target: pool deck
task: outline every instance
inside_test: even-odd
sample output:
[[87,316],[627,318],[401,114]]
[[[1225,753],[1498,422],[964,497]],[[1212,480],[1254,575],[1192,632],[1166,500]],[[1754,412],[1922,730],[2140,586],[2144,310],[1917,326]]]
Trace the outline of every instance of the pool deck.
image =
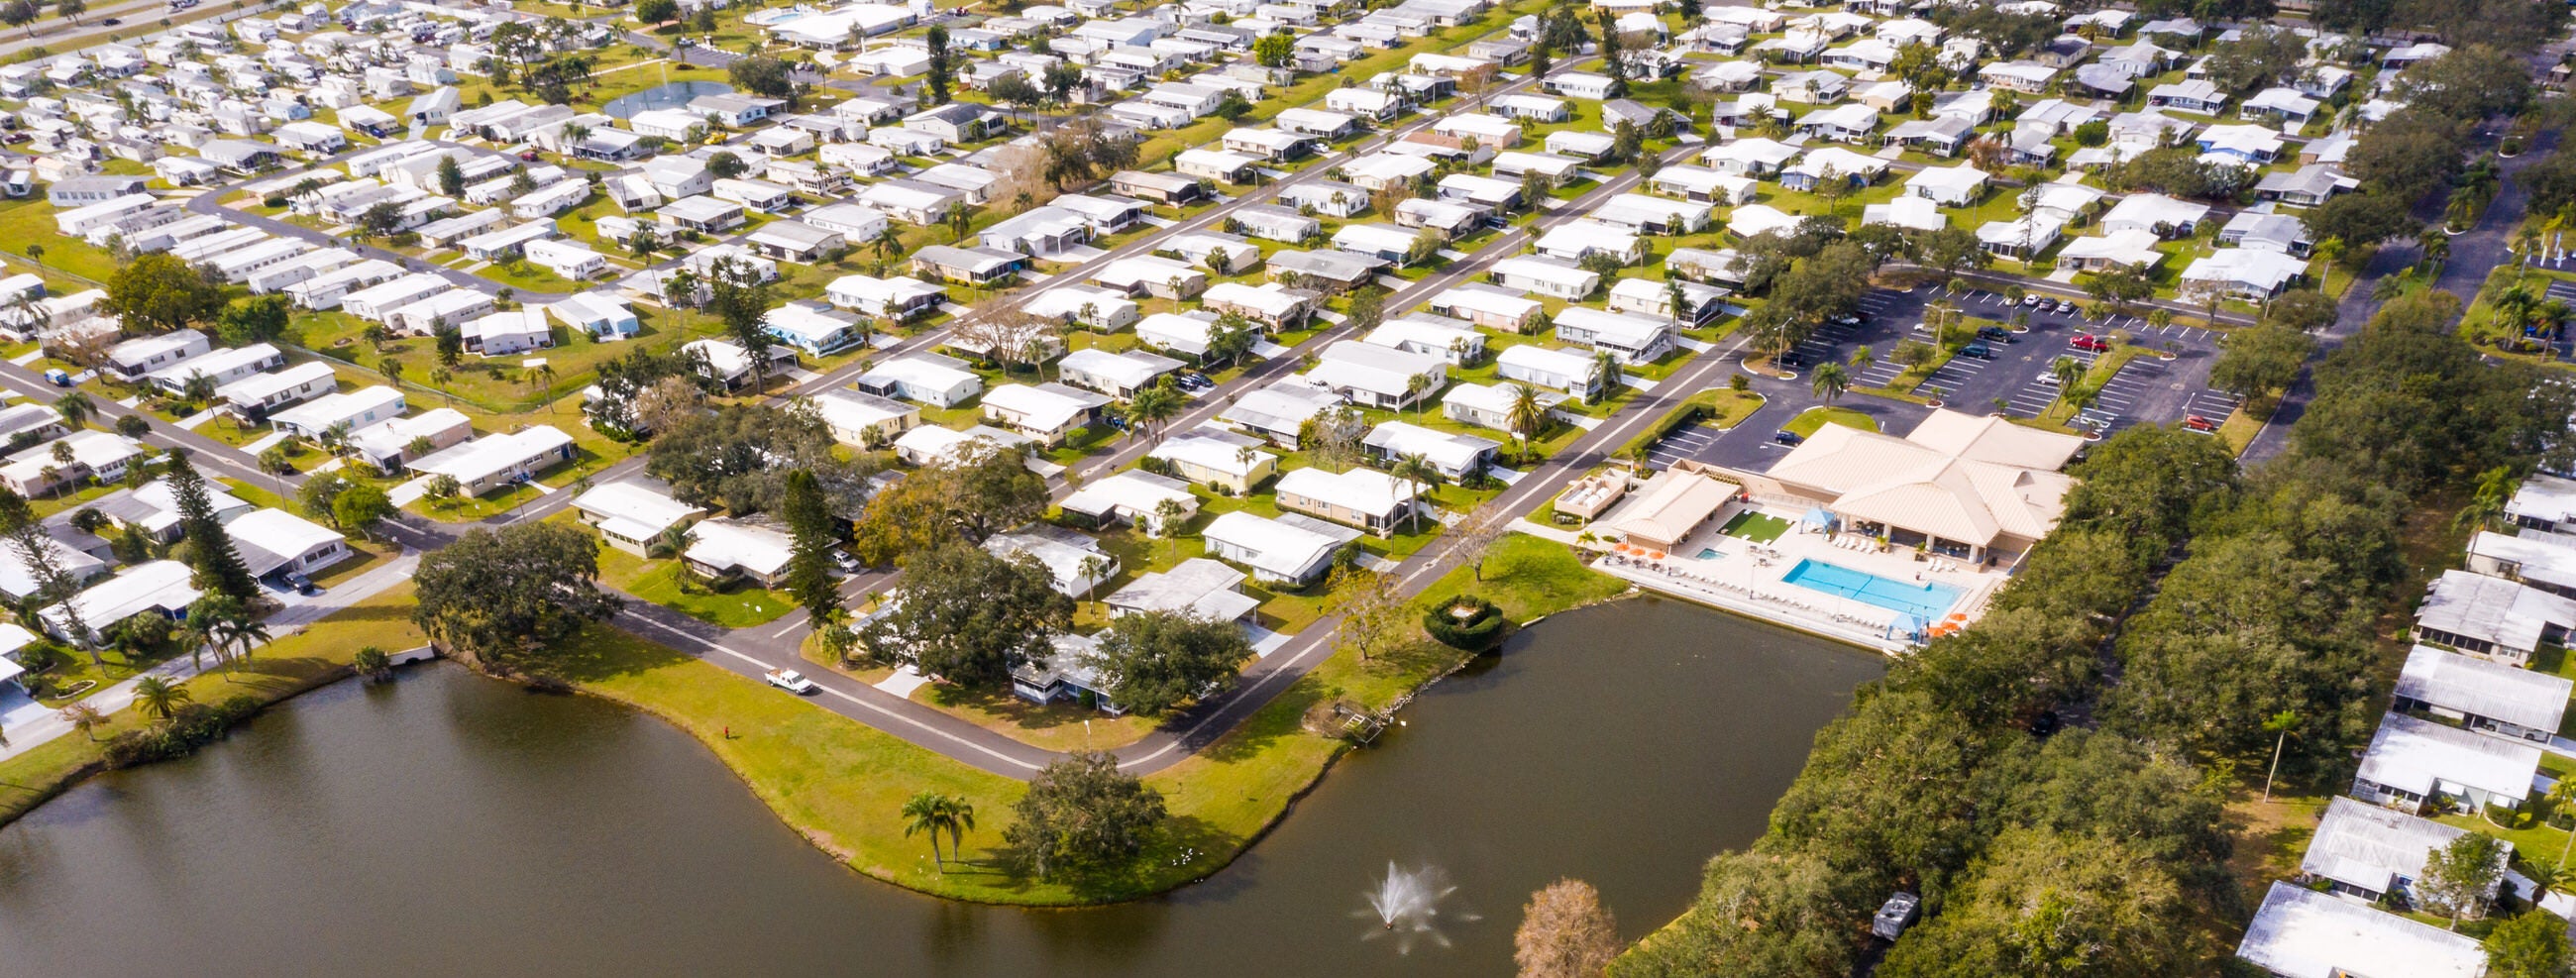
[[[1831,536],[1795,524],[1796,513],[1784,516],[1794,522],[1790,531],[1766,545],[1718,532],[1745,505],[1730,503],[1672,552],[1659,559],[1632,551],[1623,554],[1608,542],[1589,545],[1603,555],[1594,568],[1651,591],[1704,604],[1893,655],[1905,654],[1918,643],[1891,630],[1900,612],[1787,582],[1783,578],[1806,558],[1893,580],[1935,583],[1958,588],[1961,596],[1949,611],[1971,622],[1981,615],[1993,593],[2010,578],[2004,570],[1980,570],[1960,562],[1922,562],[1912,550],[1879,551],[1876,541],[1848,534]],[[1695,556],[1705,549],[1719,554],[1710,560]]]

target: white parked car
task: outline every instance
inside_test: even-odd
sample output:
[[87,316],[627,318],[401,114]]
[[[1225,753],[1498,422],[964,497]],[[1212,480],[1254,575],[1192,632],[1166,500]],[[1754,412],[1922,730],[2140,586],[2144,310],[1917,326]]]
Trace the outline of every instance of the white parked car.
[[778,669],[765,672],[765,678],[769,684],[790,692],[801,695],[811,692],[816,689],[815,683],[793,670]]

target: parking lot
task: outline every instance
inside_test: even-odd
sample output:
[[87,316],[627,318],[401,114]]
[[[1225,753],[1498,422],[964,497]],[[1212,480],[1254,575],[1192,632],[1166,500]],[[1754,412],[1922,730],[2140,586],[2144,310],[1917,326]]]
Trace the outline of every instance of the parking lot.
[[[2151,327],[2142,315],[2087,319],[2079,313],[2032,312],[2024,329],[2005,340],[1987,340],[1991,358],[1956,356],[1932,373],[1915,391],[1939,398],[1953,410],[2028,418],[2042,414],[2058,400],[2051,367],[2059,357],[2069,357],[2089,368],[2101,353],[2075,347],[2076,337],[2121,331],[2151,352],[2172,354],[2136,356],[2102,384],[2098,397],[2078,418],[2080,425],[2107,434],[2135,424],[2177,422],[2194,415],[2218,423],[2235,410],[2235,398],[2205,385],[2220,335],[2196,326]],[[1926,287],[1907,291],[1876,290],[1862,299],[1862,323],[1821,326],[1785,358],[1802,373],[1798,380],[1756,380],[1768,403],[1732,430],[1699,425],[1677,429],[1650,450],[1649,462],[1660,469],[1683,459],[1758,471],[1788,448],[1773,441],[1773,434],[1803,411],[1820,404],[1804,374],[1823,361],[1847,362],[1862,346],[1871,350],[1871,362],[1852,369],[1852,387],[1883,387],[1905,369],[1887,359],[1902,341],[1930,339],[1914,331],[1928,303],[1947,297],[1973,318],[2007,323],[2022,308],[1999,293],[1973,291],[1950,296],[1942,288]],[[1884,431],[1900,435],[1910,430],[1928,410],[1908,403],[1853,393],[1835,406],[1872,415]]]

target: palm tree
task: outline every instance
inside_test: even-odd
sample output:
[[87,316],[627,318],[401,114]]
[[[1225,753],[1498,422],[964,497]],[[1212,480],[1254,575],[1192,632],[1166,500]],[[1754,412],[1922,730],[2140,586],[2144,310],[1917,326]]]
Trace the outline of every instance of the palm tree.
[[1522,453],[1526,456],[1531,441],[1546,429],[1547,411],[1534,387],[1526,384],[1510,384],[1505,407],[1504,420],[1507,427],[1521,444]]
[[192,695],[185,687],[176,685],[159,676],[147,676],[137,681],[134,700],[141,711],[165,723],[172,719],[176,709],[192,701]]
[[86,393],[74,391],[65,394],[56,402],[55,407],[67,425],[76,428],[86,427],[86,422],[95,414],[95,406]]
[[[2553,784],[2544,797],[2549,802],[2553,814],[2567,813],[2576,814],[2576,778],[2562,778]],[[2576,831],[2570,831],[2568,843],[2562,846],[2562,853],[2556,865],[2557,869],[2564,870],[2569,856],[2569,850],[2576,847]]]
[[961,242],[971,223],[972,218],[969,208],[962,204],[955,204],[948,209],[944,219],[956,242]]
[[2049,373],[2058,383],[2061,398],[2076,387],[2085,375],[2087,366],[2072,357],[2061,355],[2051,362]]
[[2427,226],[2417,235],[2417,242],[2422,260],[2428,263],[2437,265],[2446,262],[2450,251],[2450,238],[2439,226]]
[[1082,596],[1083,600],[1089,600],[1094,590],[1112,571],[1115,564],[1103,554],[1091,554],[1083,558],[1078,567],[1078,573],[1084,584]]
[[2263,799],[2268,801],[2276,775],[2279,761],[2286,744],[2286,737],[2300,724],[2300,717],[2295,711],[2284,710],[2265,720],[2262,725],[2264,731],[2276,733],[2276,748],[2267,773]]
[[2080,385],[2067,388],[2061,398],[2070,406],[2072,414],[2080,414],[2091,406],[2099,397],[2100,389],[2096,386]]
[[900,815],[908,820],[904,832],[907,837],[922,833],[927,833],[933,852],[935,864],[944,870],[944,858],[941,854],[938,839],[942,830],[953,834],[959,833],[958,812],[962,807],[966,812],[965,819],[971,823],[971,808],[951,797],[928,791],[920,791],[911,797],[901,809]]
[[2511,328],[2518,330],[2527,325],[2536,313],[2541,300],[2533,291],[2518,282],[2501,289],[2490,305],[2497,318]]
[[243,609],[208,626],[208,637],[214,640],[229,669],[232,662],[245,662],[250,659],[255,648],[271,640],[272,636],[263,623]]
[[1600,385],[1599,401],[1608,399],[1611,395],[1611,390],[1620,383],[1622,376],[1622,366],[1616,355],[1608,351],[1601,351],[1594,357],[1595,375]]
[[869,243],[880,263],[889,260],[903,251],[904,247],[901,236],[889,225],[882,229]]
[[2499,466],[2481,472],[2470,503],[2457,514],[2453,523],[2454,527],[2461,530],[2486,529],[2496,517],[2501,516],[2516,486],[2511,469]]
[[[1437,485],[1442,477],[1439,469],[1420,453],[1401,455],[1389,469],[1392,476],[1405,482],[1410,493],[1416,497],[1420,495],[1425,484]],[[1407,523],[1417,523],[1423,508],[1417,498],[1407,509]]]
[[1839,362],[1826,361],[1817,365],[1812,372],[1812,391],[1829,405],[1835,402],[1850,387],[1850,380],[1845,367]]
[[2523,875],[2532,883],[2531,902],[2536,906],[2542,902],[2549,893],[2557,889],[2562,879],[2562,870],[2557,867],[2545,865],[2526,865]]
[[1158,442],[1160,425],[1179,415],[1183,407],[1182,398],[1167,386],[1157,385],[1138,391],[1131,399],[1125,411],[1131,426],[1130,433],[1131,438],[1140,428],[1154,433]]
[[950,852],[962,858],[962,834],[975,828],[975,812],[972,804],[958,796],[945,796],[941,807],[945,810],[945,828],[951,839]]
[[1407,378],[1405,395],[1412,400],[1417,417],[1420,417],[1424,403],[1430,390],[1437,382],[1430,375],[1417,374]]

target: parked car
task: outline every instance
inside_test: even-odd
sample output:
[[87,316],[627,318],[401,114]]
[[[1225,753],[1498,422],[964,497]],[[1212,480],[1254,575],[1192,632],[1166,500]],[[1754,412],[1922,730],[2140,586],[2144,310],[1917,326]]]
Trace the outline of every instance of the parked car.
[[2189,415],[2184,419],[2183,426],[2188,430],[2200,432],[2215,432],[2219,427],[2218,423],[2204,416],[2196,415]]
[[765,672],[764,677],[769,684],[798,695],[809,693],[816,689],[815,684],[794,670],[782,669],[775,669]]
[[48,368],[44,375],[47,381],[58,387],[68,387],[73,386],[74,382],[70,374],[59,368]]
[[1787,446],[1797,446],[1803,442],[1803,437],[1786,429],[1783,429],[1775,432],[1772,438],[1773,442]]
[[1806,362],[1803,355],[1795,351],[1789,351],[1781,354],[1774,360],[1777,365],[1794,368],[1804,366]]
[[321,588],[307,575],[300,573],[295,573],[288,578],[288,582],[295,592],[301,595],[310,596],[321,594]]
[[1835,317],[1831,321],[1836,324],[1846,326],[1860,326],[1864,321],[1859,315],[1844,315]]
[[2025,294],[2020,304],[2026,307],[2033,307],[2038,306],[2045,301],[2044,297],[2036,294]]
[[2046,386],[2057,387],[2063,385],[2060,377],[2052,371],[2044,371],[2037,376],[2037,381]]
[[1983,326],[1978,329],[1976,335],[1981,339],[2006,343],[2014,342],[2013,336],[2010,330],[2001,326]]
[[2070,342],[2072,347],[2078,350],[2097,352],[2107,352],[2110,348],[2110,344],[2107,340],[2093,334],[2085,333],[2074,337]]

